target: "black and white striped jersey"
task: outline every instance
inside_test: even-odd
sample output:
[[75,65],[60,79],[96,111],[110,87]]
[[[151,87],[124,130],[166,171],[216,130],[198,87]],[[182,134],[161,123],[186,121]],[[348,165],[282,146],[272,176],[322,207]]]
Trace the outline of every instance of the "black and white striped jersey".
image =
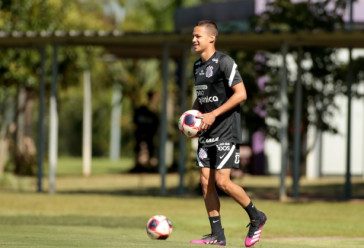
[[[243,81],[235,63],[235,62],[231,57],[217,50],[209,59],[208,61],[204,62],[200,59],[194,63],[194,69],[195,87],[199,109],[203,113],[207,113],[212,111],[226,102],[233,94],[231,87]],[[217,118],[209,130],[201,134],[199,138],[199,142],[204,144],[207,146],[214,145],[218,142],[231,142],[237,144],[241,144],[242,140],[241,130],[240,105]]]

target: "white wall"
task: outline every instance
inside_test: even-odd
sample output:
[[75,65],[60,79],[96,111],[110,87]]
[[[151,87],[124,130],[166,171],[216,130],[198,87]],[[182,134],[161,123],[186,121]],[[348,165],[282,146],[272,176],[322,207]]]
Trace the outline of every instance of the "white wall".
[[[339,134],[323,133],[322,138],[322,175],[345,175],[346,171],[346,156],[347,126],[347,100],[345,96],[341,96],[336,99],[337,104],[342,107],[341,108],[334,117],[332,123],[337,127]],[[352,99],[352,114],[351,147],[351,171],[352,175],[364,175],[364,99]],[[280,143],[272,139],[266,139],[266,152],[268,166],[267,170],[269,174],[279,174],[281,167],[281,150]],[[319,151],[314,148],[307,158],[307,176],[312,179],[316,176],[315,171],[317,164],[317,152]],[[314,142],[316,135],[315,129],[310,126],[308,133],[308,145],[311,146]]]
[[[347,122],[347,99],[343,96],[336,99],[337,102],[342,108],[339,114],[335,116],[334,121],[338,128],[339,134],[335,135],[326,133],[323,136],[323,145],[322,170],[323,174],[344,174],[346,171],[346,166]],[[364,104],[363,100],[359,100],[353,99],[352,102],[351,149],[351,173],[357,175],[363,173],[363,167],[364,163],[363,158],[364,137],[363,133],[364,125]]]
[[[332,120],[332,122],[338,130],[338,134],[323,133],[322,138],[322,175],[344,175],[346,172],[346,159],[347,123],[347,96],[338,96],[335,101],[339,108]],[[352,175],[364,175],[364,99],[356,99],[352,98],[352,105],[351,140],[351,171]],[[271,174],[279,174],[281,169],[281,152],[280,143],[272,139],[266,139],[266,148],[265,152],[268,160],[267,163],[268,166],[267,171]],[[315,170],[318,163],[317,158],[318,149],[314,149],[308,156],[307,161],[307,176],[313,178],[316,176]],[[314,145],[314,140],[316,136],[315,128],[309,127],[308,136],[308,146]],[[338,53],[338,57],[345,62],[348,57],[346,48]],[[353,57],[364,56],[364,51],[357,49],[353,51]],[[359,86],[359,92],[364,93],[364,81]]]

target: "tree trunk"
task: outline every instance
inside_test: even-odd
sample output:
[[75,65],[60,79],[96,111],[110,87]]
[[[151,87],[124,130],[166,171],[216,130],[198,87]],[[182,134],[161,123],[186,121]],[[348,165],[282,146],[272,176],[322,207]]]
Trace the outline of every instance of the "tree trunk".
[[14,124],[13,126],[12,123],[14,117],[14,113],[15,109],[13,108],[14,104],[12,99],[6,99],[1,103],[0,104],[0,109],[4,109],[4,112],[0,113],[1,117],[0,130],[0,175],[2,175],[5,169],[5,166],[9,158],[9,150],[10,146],[11,132],[14,128]]
[[4,137],[0,137],[0,177],[3,174],[4,170],[5,164],[8,158],[8,152],[9,144],[8,140]]
[[32,138],[32,121],[34,102],[34,94],[23,86],[19,87],[17,106],[17,113],[16,136],[16,144],[14,156],[15,168],[14,172],[19,175],[34,175],[36,167],[36,147],[34,142]]

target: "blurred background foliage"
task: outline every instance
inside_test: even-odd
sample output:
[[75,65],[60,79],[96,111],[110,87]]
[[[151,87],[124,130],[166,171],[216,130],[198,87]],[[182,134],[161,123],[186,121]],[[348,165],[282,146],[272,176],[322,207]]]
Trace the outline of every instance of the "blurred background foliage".
[[[60,47],[58,56],[59,118],[59,155],[78,156],[82,154],[83,71],[92,68],[92,114],[93,124],[92,151],[94,157],[105,157],[109,155],[110,111],[113,85],[121,85],[123,94],[121,126],[122,130],[122,156],[133,156],[134,141],[133,112],[138,106],[147,103],[147,94],[151,91],[157,92],[161,97],[161,82],[160,61],[156,59],[138,60],[115,58],[99,47]],[[179,7],[187,7],[216,1],[183,0],[171,1],[147,0],[142,1],[128,0],[2,0],[0,4],[0,31],[30,31],[112,30],[116,29],[128,32],[174,32],[174,12]],[[38,49],[19,48],[15,49],[0,49],[0,139],[2,150],[0,150],[0,173],[5,170],[21,174],[34,174],[36,169],[36,151],[40,62],[40,55]],[[302,68],[303,102],[302,108],[303,138],[309,124],[314,125],[324,131],[336,132],[335,126],[330,123],[330,118],[336,111],[334,96],[345,93],[348,65],[337,60],[337,50],[330,48],[301,47],[301,50],[290,48],[289,53],[292,58],[290,66],[296,67],[301,53],[304,64]],[[251,134],[258,130],[263,130],[265,134],[278,139],[280,106],[277,100],[280,88],[280,51],[275,51],[226,51],[237,61],[247,89],[249,99],[243,106],[243,118],[244,128]],[[347,0],[292,3],[288,0],[271,1],[266,11],[251,20],[251,31],[280,31],[321,30],[330,31],[344,28],[343,15]],[[296,75],[291,72],[288,77],[289,117],[293,118]],[[178,88],[177,84],[169,83],[170,97],[169,101],[175,113],[180,113]],[[46,47],[46,97],[50,94],[52,47]],[[354,84],[363,80],[363,57],[353,61],[355,78]],[[178,139],[178,131],[170,129],[169,136],[175,143]],[[188,71],[189,90],[192,96],[192,72]],[[171,82],[175,82],[176,76],[172,66],[170,78]],[[192,63],[196,55],[191,55],[188,68],[192,68]],[[153,110],[160,114],[160,105],[155,105]],[[361,96],[354,86],[354,96]],[[293,133],[290,133],[290,142],[293,143]],[[175,125],[176,120],[172,118],[171,122]],[[18,121],[23,114],[23,122]],[[48,97],[45,105],[49,106]]]

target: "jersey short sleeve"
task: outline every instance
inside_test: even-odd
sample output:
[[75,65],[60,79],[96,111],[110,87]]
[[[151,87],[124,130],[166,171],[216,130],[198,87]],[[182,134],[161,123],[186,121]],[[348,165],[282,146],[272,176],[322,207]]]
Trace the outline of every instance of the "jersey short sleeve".
[[225,75],[225,79],[228,83],[229,87],[231,87],[243,81],[238,69],[237,65],[233,59],[227,55],[226,55],[221,58],[220,66],[221,70],[224,74]]

